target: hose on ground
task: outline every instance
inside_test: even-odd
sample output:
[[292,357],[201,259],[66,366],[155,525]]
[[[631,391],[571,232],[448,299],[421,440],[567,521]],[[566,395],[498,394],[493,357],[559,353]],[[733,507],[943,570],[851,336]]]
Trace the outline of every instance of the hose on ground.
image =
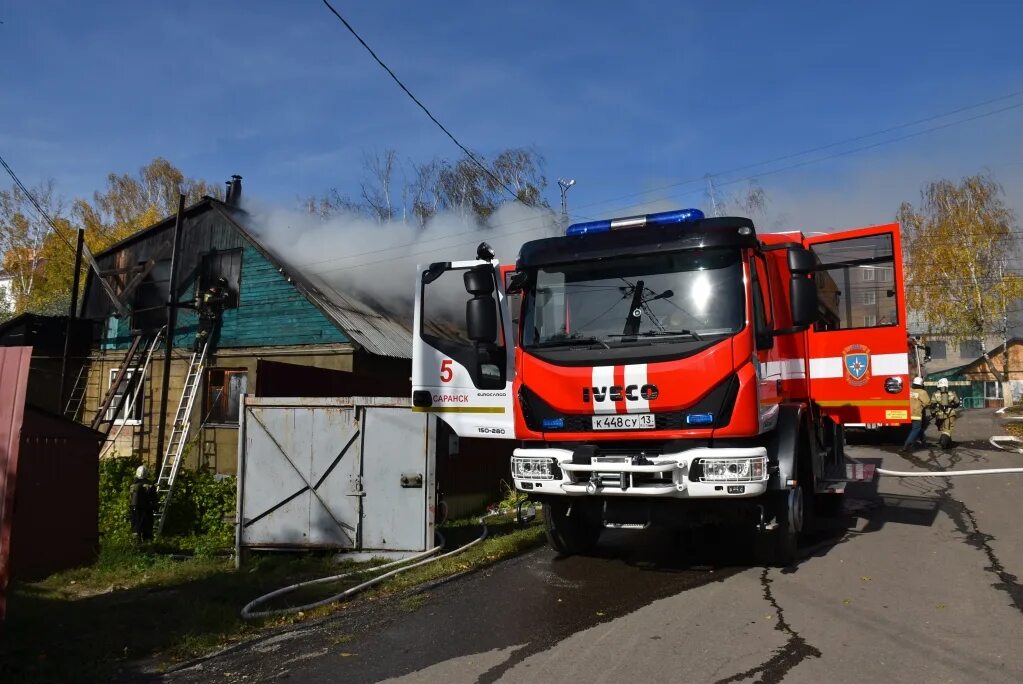
[[434,555],[444,547],[445,543],[443,536],[437,531],[439,543],[432,548],[408,558],[392,562],[370,569],[378,571],[390,568],[396,568],[330,597],[308,604],[278,609],[259,611],[253,610],[258,606],[270,600],[305,587],[336,582],[355,575],[363,574],[368,570],[359,570],[297,583],[275,590],[248,603],[241,611],[241,617],[247,620],[296,613],[328,605],[350,597],[400,573],[458,554],[480,543],[487,537],[488,531],[485,519],[497,511],[483,515],[478,521],[483,527],[481,534],[474,540],[449,552],[436,556]]
[[874,469],[878,474],[899,477],[946,477],[1019,473],[1023,473],[1023,467],[1017,467],[1013,468],[997,468],[966,470],[948,471],[898,471],[881,468]]

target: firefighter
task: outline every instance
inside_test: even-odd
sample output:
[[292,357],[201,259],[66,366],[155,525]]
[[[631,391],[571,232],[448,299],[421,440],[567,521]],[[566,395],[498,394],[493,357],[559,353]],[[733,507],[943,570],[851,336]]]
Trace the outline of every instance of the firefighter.
[[137,542],[142,542],[151,540],[153,536],[153,515],[155,507],[155,491],[148,479],[148,472],[145,465],[141,465],[136,469],[135,478],[130,488],[129,515],[132,531]]
[[212,286],[203,291],[196,299],[195,305],[198,315],[198,328],[194,346],[194,352],[199,354],[208,343],[221,317],[229,295],[228,285],[225,278],[219,276]]
[[939,443],[943,448],[949,447],[952,442],[951,438],[956,416],[956,410],[960,407],[961,403],[956,393],[949,390],[949,382],[945,377],[937,382],[937,390],[931,398],[931,408],[940,434]]
[[918,443],[924,445],[923,435],[924,431],[924,414],[931,400],[923,386],[923,378],[918,376],[913,379],[910,395],[911,421],[912,420],[910,432],[901,451],[906,452],[910,451],[912,446]]

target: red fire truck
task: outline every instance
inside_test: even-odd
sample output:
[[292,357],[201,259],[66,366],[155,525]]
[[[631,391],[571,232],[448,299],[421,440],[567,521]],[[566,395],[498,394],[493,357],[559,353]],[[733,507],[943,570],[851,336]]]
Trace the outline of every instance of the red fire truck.
[[434,263],[420,269],[416,298],[413,385],[414,410],[436,412],[460,436],[518,440],[510,466],[515,488],[544,503],[549,541],[560,554],[582,553],[594,545],[604,528],[747,522],[762,561],[786,564],[795,559],[798,538],[809,510],[832,509],[849,481],[843,450],[844,423],[899,424],[909,422],[909,383],[899,226],[894,224],[810,236],[797,232],[760,234],[748,218],[705,218],[699,210],[691,209],[570,225],[565,235],[524,243],[513,268],[500,265],[485,243],[472,261]]

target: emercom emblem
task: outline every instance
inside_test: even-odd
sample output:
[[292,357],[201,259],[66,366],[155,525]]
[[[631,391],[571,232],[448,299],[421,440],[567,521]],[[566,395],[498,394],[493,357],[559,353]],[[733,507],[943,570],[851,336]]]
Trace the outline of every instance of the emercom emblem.
[[862,345],[854,344],[847,347],[843,350],[843,365],[845,378],[848,383],[853,386],[864,386],[869,380],[870,352],[868,348]]

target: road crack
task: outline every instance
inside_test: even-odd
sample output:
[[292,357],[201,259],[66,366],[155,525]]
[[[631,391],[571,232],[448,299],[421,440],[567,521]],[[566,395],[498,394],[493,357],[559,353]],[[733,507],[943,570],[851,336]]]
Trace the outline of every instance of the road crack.
[[743,681],[759,675],[758,684],[779,684],[789,672],[808,657],[821,658],[821,651],[810,644],[789,625],[784,616],[784,612],[774,596],[771,587],[772,581],[768,575],[769,569],[763,568],[760,580],[764,598],[774,610],[776,615],[775,628],[787,636],[787,642],[775,651],[773,656],[762,664],[746,671],[717,681],[716,684],[726,684]]
[[[992,587],[1007,594],[1015,608],[1023,614],[1023,588],[1017,576],[1007,571],[992,547],[995,536],[980,531],[975,512],[952,495],[954,487],[952,478],[944,478],[945,484],[934,491],[939,501],[939,507],[952,521],[957,530],[962,534],[964,543],[984,553],[988,561],[985,571],[994,575],[998,581],[992,583]],[[916,466],[930,470],[943,469],[933,452],[927,461],[908,454],[904,456]],[[958,454],[952,453],[949,457],[949,468],[953,468],[962,460]]]

